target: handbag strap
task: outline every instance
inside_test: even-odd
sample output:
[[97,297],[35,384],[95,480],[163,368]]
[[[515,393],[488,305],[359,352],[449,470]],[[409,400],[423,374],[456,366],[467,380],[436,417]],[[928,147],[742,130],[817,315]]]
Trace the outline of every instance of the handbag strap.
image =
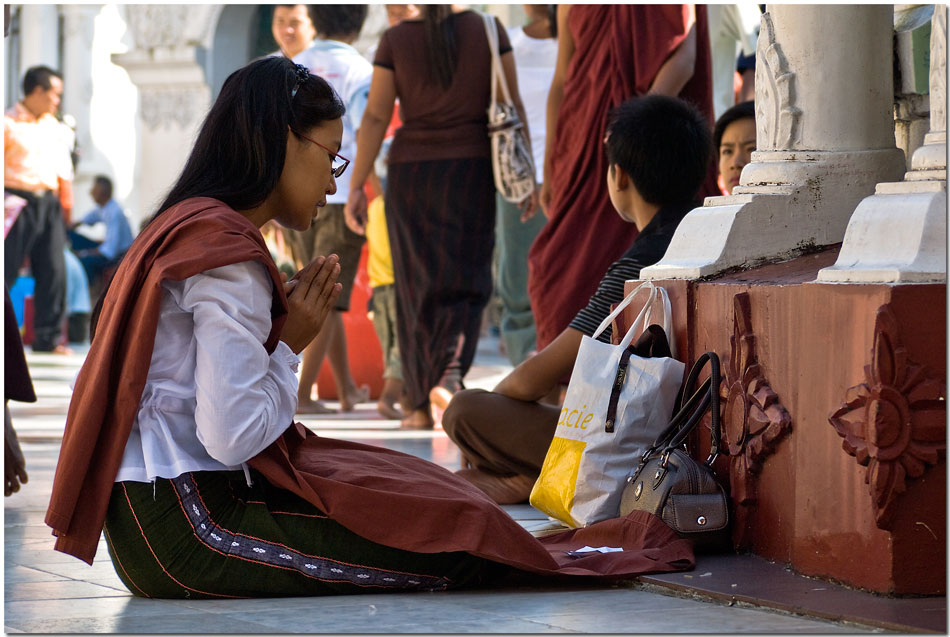
[[[721,377],[720,362],[718,356],[713,352],[706,352],[694,364],[683,386],[678,408],[669,425],[657,438],[651,447],[644,453],[641,466],[653,452],[662,449],[665,454],[683,444],[686,438],[699,423],[707,410],[711,409],[711,437],[710,452],[705,462],[710,467],[720,454],[721,431],[719,386]],[[698,390],[692,391],[707,361],[710,366],[710,375],[702,384]]]
[[485,28],[489,47],[492,59],[491,96],[490,108],[494,109],[497,102],[497,86],[500,82],[504,99],[506,103],[511,104],[512,102],[506,79],[501,64],[499,50],[497,24],[495,18],[487,13],[481,13]]

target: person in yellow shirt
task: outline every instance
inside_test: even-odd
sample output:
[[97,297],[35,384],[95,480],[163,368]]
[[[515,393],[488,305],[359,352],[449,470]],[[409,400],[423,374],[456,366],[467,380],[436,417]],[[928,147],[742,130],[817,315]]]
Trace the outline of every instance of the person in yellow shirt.
[[393,265],[385,216],[383,197],[378,195],[368,206],[368,219],[366,229],[366,236],[368,248],[367,273],[372,291],[370,302],[370,315],[382,349],[384,366],[384,386],[377,403],[377,409],[384,418],[401,420],[405,415],[396,404],[400,399],[403,389],[403,381],[399,348],[396,333],[396,302],[394,282]]

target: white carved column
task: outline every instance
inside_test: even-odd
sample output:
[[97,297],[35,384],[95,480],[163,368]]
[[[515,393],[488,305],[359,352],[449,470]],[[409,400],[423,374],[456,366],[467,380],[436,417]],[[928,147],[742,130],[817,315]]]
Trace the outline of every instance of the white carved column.
[[835,265],[821,270],[817,280],[827,282],[942,282],[946,280],[947,239],[946,228],[947,203],[946,120],[947,6],[937,4],[932,21],[929,83],[930,93],[930,132],[924,137],[924,145],[915,151],[911,160],[911,170],[906,173],[902,182],[878,184],[874,194],[861,202],[849,223],[842,247]]
[[126,20],[135,45],[128,53],[113,56],[114,62],[125,68],[139,92],[139,127],[141,134],[136,165],[134,201],[130,202],[145,217],[150,216],[174,182],[190,152],[199,126],[210,106],[210,89],[203,66],[209,36],[221,11],[221,5],[126,5]]
[[882,181],[898,179],[905,167],[903,153],[895,146],[892,115],[893,101],[892,54],[893,9],[890,5],[770,5],[763,17],[757,48],[756,91],[757,147],[732,196],[706,198],[705,205],[690,212],[680,225],[664,258],[657,264],[641,271],[641,279],[677,278],[689,279],[712,275],[737,266],[751,266],[769,260],[793,257],[815,247],[841,242],[854,207]]
[[28,68],[39,65],[45,65],[56,70],[59,65],[59,31],[57,27],[59,16],[59,6],[52,4],[23,4],[20,8],[20,56],[21,73],[19,86],[22,87],[22,75]]
[[63,81],[64,87],[61,111],[64,115],[71,115],[75,121],[76,140],[81,156],[73,183],[75,219],[90,208],[92,202],[87,192],[91,185],[92,175],[83,169],[96,154],[91,135],[91,103],[93,90],[92,85],[93,79],[90,70],[93,66],[92,52],[96,16],[103,5],[62,5],[63,23]]

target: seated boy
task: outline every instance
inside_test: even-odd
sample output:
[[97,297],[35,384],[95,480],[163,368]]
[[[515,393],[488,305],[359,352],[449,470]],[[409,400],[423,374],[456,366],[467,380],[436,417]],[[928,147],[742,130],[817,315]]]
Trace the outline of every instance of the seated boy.
[[[655,95],[628,100],[611,112],[605,143],[608,157],[607,186],[611,201],[622,219],[636,224],[640,233],[626,253],[611,265],[588,304],[553,342],[518,366],[491,391],[467,390],[456,393],[444,414],[442,427],[463,453],[463,462],[471,466],[458,472],[501,505],[526,501],[540,470],[556,428],[560,407],[538,402],[557,388],[560,380],[571,374],[583,334],[590,336],[608,314],[612,305],[622,301],[625,280],[639,278],[640,270],[661,260],[681,219],[699,204],[693,200],[708,171],[711,148],[709,124],[699,111],[680,99]],[[598,339],[609,343],[611,331],[609,327]]]

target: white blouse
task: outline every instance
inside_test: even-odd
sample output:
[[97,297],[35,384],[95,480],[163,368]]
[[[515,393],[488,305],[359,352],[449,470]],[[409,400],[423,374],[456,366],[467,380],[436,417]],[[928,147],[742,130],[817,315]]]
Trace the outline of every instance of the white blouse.
[[263,345],[271,329],[272,282],[263,264],[250,260],[206,271],[179,282],[164,282],[159,321],[146,383],[116,480],[150,482],[156,477],[173,478],[189,471],[247,469],[244,463],[279,437],[291,423],[297,407],[297,356],[282,340],[270,356]]

